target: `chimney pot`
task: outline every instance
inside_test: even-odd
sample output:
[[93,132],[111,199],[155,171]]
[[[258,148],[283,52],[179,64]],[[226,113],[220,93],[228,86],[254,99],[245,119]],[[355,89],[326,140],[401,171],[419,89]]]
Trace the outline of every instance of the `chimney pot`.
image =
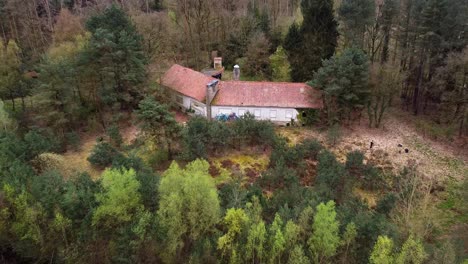
[[238,81],[240,78],[240,69],[239,65],[236,64],[234,67],[233,74],[233,80],[234,80]]

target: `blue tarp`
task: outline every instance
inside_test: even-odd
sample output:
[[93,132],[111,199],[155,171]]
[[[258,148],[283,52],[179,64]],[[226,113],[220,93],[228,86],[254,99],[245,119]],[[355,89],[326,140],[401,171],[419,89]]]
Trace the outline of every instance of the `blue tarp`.
[[227,115],[229,114],[218,114],[215,118],[216,120],[221,121],[230,121],[239,119],[239,117],[234,113],[230,113],[232,114]]

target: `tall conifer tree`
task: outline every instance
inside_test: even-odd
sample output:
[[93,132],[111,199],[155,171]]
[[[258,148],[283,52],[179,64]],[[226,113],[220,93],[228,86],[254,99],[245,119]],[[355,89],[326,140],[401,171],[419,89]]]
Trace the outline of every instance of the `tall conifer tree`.
[[101,85],[100,93],[103,101],[110,105],[117,103],[124,109],[136,106],[139,99],[141,99],[141,92],[138,87],[145,79],[145,67],[146,59],[143,53],[141,38],[132,22],[124,11],[113,5],[101,14],[92,17],[86,22],[86,27],[92,34],[88,50],[83,56],[85,67],[92,67],[98,75]]
[[330,0],[302,0],[301,4],[301,8],[304,19],[302,25],[298,28],[293,24],[290,28],[287,36],[285,40],[285,47],[289,53],[292,72],[291,76],[293,80],[301,82],[311,80],[314,72],[321,67],[323,59],[328,59],[333,55],[337,44],[338,31],[337,30],[337,23],[334,17],[333,10],[333,2]]

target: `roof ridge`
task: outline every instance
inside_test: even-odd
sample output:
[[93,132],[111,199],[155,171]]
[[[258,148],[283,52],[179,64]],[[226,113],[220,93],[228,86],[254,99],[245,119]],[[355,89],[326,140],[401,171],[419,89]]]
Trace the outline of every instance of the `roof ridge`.
[[265,83],[284,84],[300,85],[304,85],[311,86],[304,82],[285,82],[267,81],[251,81],[233,80],[223,80],[220,82],[228,82],[249,83],[256,83],[260,84]]

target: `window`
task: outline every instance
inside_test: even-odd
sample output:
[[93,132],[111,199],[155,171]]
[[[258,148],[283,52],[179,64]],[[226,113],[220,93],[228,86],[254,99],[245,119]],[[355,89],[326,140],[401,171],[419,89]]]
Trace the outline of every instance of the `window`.
[[202,115],[205,111],[205,109],[204,105],[196,101],[191,100],[190,108],[198,115]]
[[232,112],[230,108],[220,108],[218,112],[218,114],[226,114],[228,115],[232,113],[230,112]]
[[191,101],[191,106],[194,107],[203,108],[204,106],[204,105],[200,103],[195,101]]
[[183,105],[183,97],[179,95],[176,95],[176,103]]
[[245,109],[239,109],[239,116],[241,116],[245,115],[246,111]]
[[285,115],[287,119],[292,119],[293,118],[293,114],[292,110],[286,110],[286,114]]
[[255,118],[260,119],[261,117],[261,110],[260,109],[256,109],[255,111],[254,109],[254,114]]
[[277,110],[270,110],[270,119],[276,119],[277,115]]

